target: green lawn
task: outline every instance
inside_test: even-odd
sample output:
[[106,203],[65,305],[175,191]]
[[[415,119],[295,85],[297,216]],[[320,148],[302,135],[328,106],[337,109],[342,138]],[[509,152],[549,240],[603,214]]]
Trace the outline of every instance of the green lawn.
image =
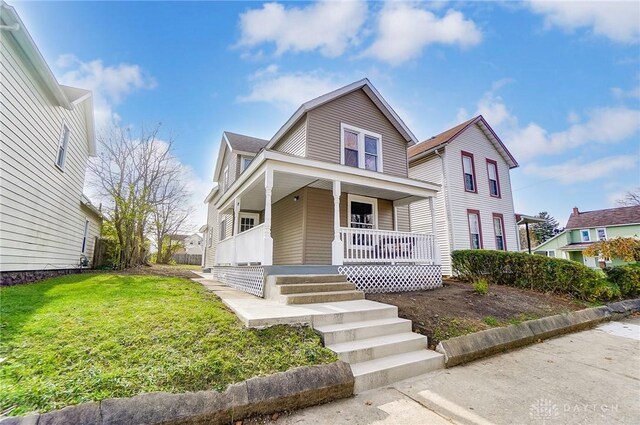
[[0,289],[1,324],[0,357],[0,410],[16,415],[34,411],[43,412],[82,402],[114,397],[124,397],[151,391],[182,392],[209,389],[221,390],[231,383],[300,366],[335,361],[334,355],[323,347],[311,328],[278,326],[262,330],[245,329],[219,299],[198,284],[184,279],[104,274],[82,274],[51,279],[38,283]]

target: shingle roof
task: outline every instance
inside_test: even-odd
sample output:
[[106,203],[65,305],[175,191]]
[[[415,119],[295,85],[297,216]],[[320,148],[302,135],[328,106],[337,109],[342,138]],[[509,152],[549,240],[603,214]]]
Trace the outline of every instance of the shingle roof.
[[568,229],[590,228],[600,226],[605,226],[629,224],[633,224],[640,223],[640,206],[629,206],[609,209],[572,213],[568,220],[566,227]]
[[240,134],[225,131],[224,133],[232,148],[236,150],[244,152],[257,153],[261,149],[266,146],[269,141],[262,139]]
[[469,125],[472,121],[476,120],[477,116],[445,131],[429,139],[407,149],[408,150],[409,158],[432,149],[449,142],[455,136]]

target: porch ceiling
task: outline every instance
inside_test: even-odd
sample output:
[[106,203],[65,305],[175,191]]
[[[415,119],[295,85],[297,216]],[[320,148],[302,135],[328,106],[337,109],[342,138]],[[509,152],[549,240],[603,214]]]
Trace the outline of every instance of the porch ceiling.
[[[358,195],[384,199],[395,201],[402,199],[408,199],[417,200],[422,198],[413,197],[409,194],[402,192],[394,191],[378,188],[347,183],[341,183],[341,191],[344,192]],[[332,182],[327,180],[317,180],[308,186],[323,189],[332,190]]]

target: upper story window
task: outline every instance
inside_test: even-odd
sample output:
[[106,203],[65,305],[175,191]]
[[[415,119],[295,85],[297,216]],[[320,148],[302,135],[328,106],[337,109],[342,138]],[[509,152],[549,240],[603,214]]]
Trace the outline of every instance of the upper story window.
[[480,221],[480,216],[479,211],[475,210],[467,210],[469,228],[470,242],[470,249],[482,249],[482,233]]
[[464,185],[465,191],[470,192],[477,193],[476,181],[474,159],[473,154],[462,151],[462,161],[464,181]]
[[492,197],[500,197],[501,195],[499,179],[498,175],[497,162],[489,159],[487,159],[487,169],[489,188],[489,192]]
[[383,171],[382,166],[381,135],[341,123],[341,163],[345,165],[351,166],[373,171]]
[[68,148],[68,144],[70,133],[69,129],[65,123],[63,123],[62,131],[59,143],[56,160],[56,165],[62,170],[64,167],[65,162]]
[[229,171],[228,166],[224,168],[223,175],[223,185],[222,190],[223,192],[227,190],[228,189],[229,179]]
[[598,241],[605,241],[607,240],[607,236],[606,229],[604,228],[598,228],[596,229],[597,237]]
[[580,232],[581,242],[590,242],[590,233],[588,229],[581,229]]
[[493,213],[493,218],[494,229],[495,239],[496,250],[506,250],[505,230],[504,226],[504,222],[502,214]]
[[253,159],[253,157],[245,156],[241,156],[240,163],[240,172],[242,172],[248,168]]

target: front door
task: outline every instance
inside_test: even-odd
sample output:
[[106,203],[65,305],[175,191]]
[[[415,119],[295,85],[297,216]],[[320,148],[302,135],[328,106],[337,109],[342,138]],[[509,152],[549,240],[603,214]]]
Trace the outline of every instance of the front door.
[[592,268],[596,268],[597,266],[597,262],[595,257],[583,256],[583,262],[585,266]]

